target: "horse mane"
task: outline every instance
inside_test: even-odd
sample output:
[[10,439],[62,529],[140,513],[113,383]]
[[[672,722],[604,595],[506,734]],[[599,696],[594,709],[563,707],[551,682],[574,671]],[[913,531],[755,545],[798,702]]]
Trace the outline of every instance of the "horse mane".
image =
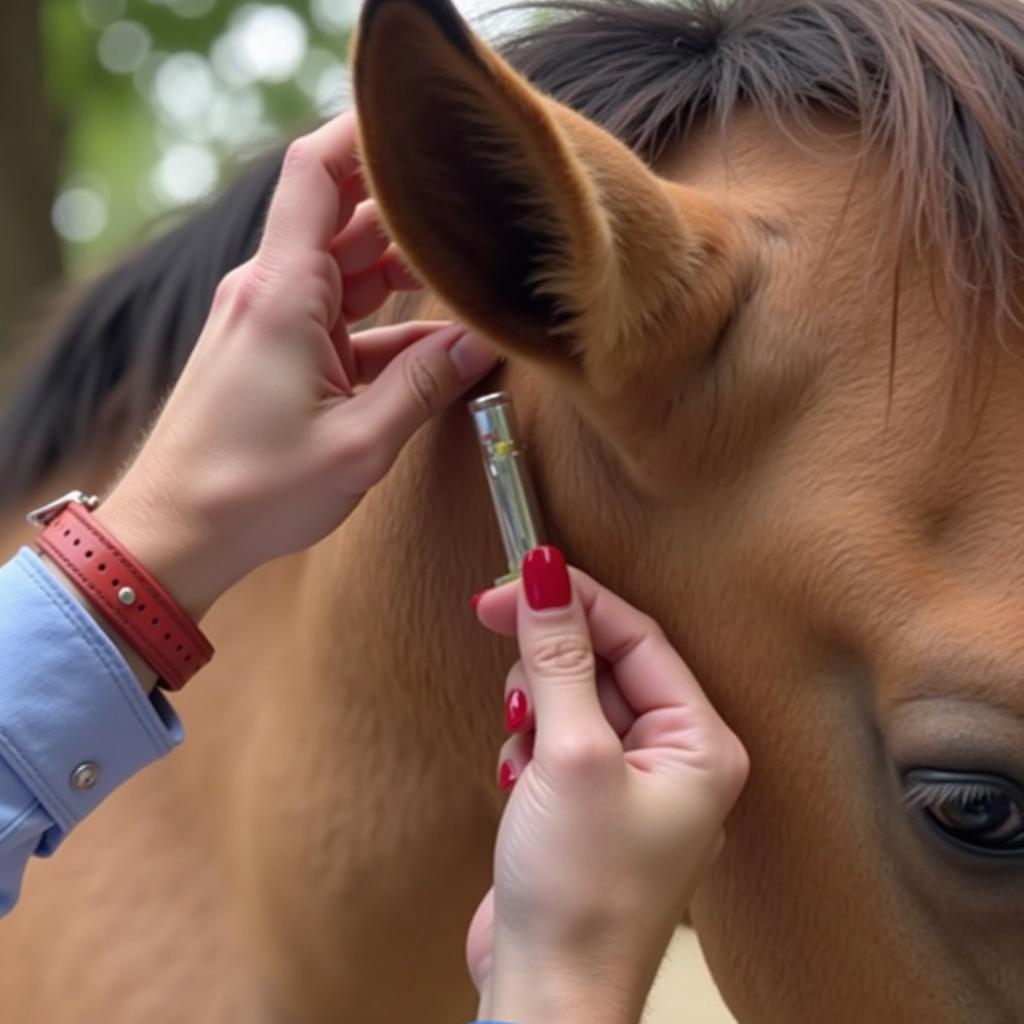
[[203,326],[218,281],[256,251],[269,201],[280,170],[280,153],[251,168],[213,204],[95,280],[58,320],[55,331],[21,376],[14,377],[0,420],[0,508],[15,501],[68,460],[99,445],[108,445],[114,454],[148,425],[157,406],[179,375]]
[[[533,0],[525,5],[543,15],[534,26],[503,43],[503,53],[535,86],[606,128],[652,164],[699,123],[718,123],[724,130],[733,111],[751,107],[784,128],[811,124],[815,114],[828,113],[860,129],[863,149],[888,154],[887,199],[899,239],[943,254],[942,275],[965,339],[1008,321],[1019,324],[1018,285],[1024,238],[1024,6],[1017,0],[595,0]],[[241,179],[218,203],[101,279],[61,325],[48,351],[19,384],[0,422],[0,502],[25,491],[73,454],[106,438],[137,434],[178,374],[196,338],[218,279],[255,250],[279,161],[274,159]]]
[[550,94],[600,124],[653,165],[665,149],[682,141],[695,123],[717,124],[724,133],[734,110],[753,109],[792,135],[794,126],[813,133],[812,117],[825,112],[859,129],[863,152],[887,154],[886,217],[880,229],[900,242],[941,254],[946,292],[965,340],[977,340],[986,332],[1022,322],[1019,289],[1024,244],[1024,7],[1019,0],[675,0],[536,0],[530,6],[548,14],[546,22],[508,42],[504,51],[513,64]]

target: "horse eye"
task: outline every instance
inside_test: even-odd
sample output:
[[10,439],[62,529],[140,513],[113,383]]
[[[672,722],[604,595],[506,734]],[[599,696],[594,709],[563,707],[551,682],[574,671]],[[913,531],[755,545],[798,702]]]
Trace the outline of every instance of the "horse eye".
[[992,774],[952,772],[932,769],[914,769],[907,772],[904,778],[906,804],[923,815],[926,822],[938,835],[959,847],[977,855],[1004,857],[1024,857],[1024,791],[1014,781]]

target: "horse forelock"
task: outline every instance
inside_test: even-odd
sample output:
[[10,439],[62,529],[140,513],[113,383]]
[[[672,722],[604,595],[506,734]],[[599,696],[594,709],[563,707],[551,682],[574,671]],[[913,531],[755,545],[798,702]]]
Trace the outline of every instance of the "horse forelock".
[[888,235],[896,224],[900,242],[941,253],[941,272],[963,337],[976,341],[1008,324],[1020,324],[1020,267],[1024,229],[1024,7],[1016,0],[696,0],[684,3],[633,0],[537,0],[526,5],[554,16],[549,22],[505,42],[504,55],[542,90],[606,128],[653,165],[668,148],[684,143],[692,128],[718,124],[724,134],[734,111],[751,108],[789,132],[795,127],[813,130],[814,117],[824,113],[858,128],[864,150],[885,153],[888,163],[883,222]]

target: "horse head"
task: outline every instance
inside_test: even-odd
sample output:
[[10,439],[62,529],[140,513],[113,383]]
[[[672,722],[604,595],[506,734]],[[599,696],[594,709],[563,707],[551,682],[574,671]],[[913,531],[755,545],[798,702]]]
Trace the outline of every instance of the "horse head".
[[575,16],[511,46],[518,71],[473,35],[446,0],[370,0],[360,23],[354,68],[367,176],[392,233],[444,306],[488,336],[508,357],[505,382],[518,400],[553,535],[573,559],[657,616],[752,754],[752,781],[730,823],[726,849],[691,910],[714,975],[742,1021],[1008,1021],[1024,1014],[1024,974],[1019,936],[1024,894],[1024,508],[1024,380],[1017,298],[1024,205],[1024,9],[1012,0],[859,0],[751,2],[646,8],[617,0],[568,4]]

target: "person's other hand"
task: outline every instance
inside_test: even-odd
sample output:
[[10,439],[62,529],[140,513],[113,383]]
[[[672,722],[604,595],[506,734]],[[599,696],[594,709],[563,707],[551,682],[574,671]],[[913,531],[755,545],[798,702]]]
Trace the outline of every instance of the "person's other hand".
[[347,113],[289,146],[258,253],[220,283],[206,326],[179,381],[135,461],[96,514],[112,532],[197,618],[230,585],[264,561],[310,546],[337,526],[385,473],[413,431],[491,369],[497,359],[485,343],[455,324],[416,322],[349,335],[348,325],[373,313],[393,291],[418,287],[383,231],[375,204],[367,202],[358,169],[356,116]]
[[691,672],[653,621],[580,572],[569,573],[558,549],[540,547],[525,559],[522,582],[486,592],[477,605],[478,620],[495,632],[518,638],[521,658],[510,671],[506,685],[506,724],[513,733],[500,754],[499,782],[512,792],[502,820],[495,853],[494,886],[477,912],[468,939],[469,968],[481,995],[481,1018],[517,1021],[521,1024],[637,1022],[664,951],[697,884],[723,842],[723,823],[745,783],[749,764],[744,748],[711,706]]

